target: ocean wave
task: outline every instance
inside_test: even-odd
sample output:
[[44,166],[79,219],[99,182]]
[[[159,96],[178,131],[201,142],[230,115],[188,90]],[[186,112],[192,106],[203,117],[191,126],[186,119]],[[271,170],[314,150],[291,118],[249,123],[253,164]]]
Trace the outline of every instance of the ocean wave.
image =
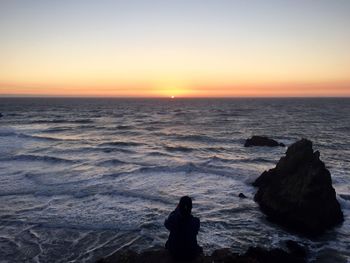
[[165,172],[171,172],[169,173],[180,172],[190,173],[192,172],[201,170],[196,164],[192,163],[187,163],[187,164],[170,167],[168,166],[156,166],[146,167],[142,167],[138,169],[138,172],[143,173]]
[[214,116],[221,117],[239,117],[243,115],[242,112],[223,112],[225,113],[220,113]]
[[165,149],[170,152],[191,152],[195,150],[192,148],[187,147],[183,146],[164,146]]
[[346,194],[339,194],[337,199],[340,204],[342,208],[344,213],[348,214],[350,210],[350,195]]
[[85,124],[77,126],[76,126],[72,129],[79,130],[81,129],[82,130],[92,129],[95,130],[101,129],[101,127],[96,127],[96,125],[94,124]]
[[149,121],[145,122],[145,125],[155,126],[169,123],[167,121],[155,120],[151,121]]
[[128,129],[122,130],[124,129],[117,129],[114,127],[109,127],[104,129],[107,131],[111,131],[110,135],[124,135],[129,137],[130,136],[135,136],[144,135],[144,131],[132,130]]
[[169,133],[171,134],[165,133],[155,133],[156,135],[166,137],[166,139],[171,139],[177,141],[200,142],[198,143],[234,143],[235,141],[228,138],[226,138],[214,137],[202,134],[185,134]]
[[339,194],[340,197],[345,200],[350,201],[350,194]]
[[224,147],[206,147],[202,149],[209,152],[212,152],[219,153],[228,151],[228,149]]
[[17,113],[7,113],[6,116],[14,117],[17,116],[23,116],[21,114]]
[[159,130],[159,127],[151,126],[144,126],[143,129],[150,132],[157,131]]
[[205,135],[193,135],[195,134],[187,135],[183,135],[177,134],[179,135],[175,135],[175,138],[179,140],[191,141],[200,142],[208,142],[215,141],[218,139]]
[[19,161],[38,162],[59,163],[75,163],[78,161],[67,159],[50,156],[31,155],[27,155],[23,154],[24,155],[17,155],[10,157],[5,158],[1,158],[0,161],[6,162],[11,161]]
[[274,160],[267,159],[262,157],[258,157],[256,158],[247,158],[238,160],[239,162],[248,163],[273,163],[273,164],[277,162]]
[[137,142],[123,141],[115,141],[113,142],[108,142],[99,144],[99,146],[117,146],[126,147],[131,146],[129,147],[134,146],[140,146],[145,144]]
[[115,127],[115,129],[122,130],[127,130],[135,128],[133,126],[125,125],[119,125]]
[[[63,139],[51,137],[46,136],[34,135],[27,134],[23,133],[19,133],[13,130],[7,129],[3,129],[5,130],[0,130],[0,136],[3,137],[11,137],[11,136],[19,138],[36,140],[51,141],[72,141],[72,139]],[[45,133],[47,132],[42,132]]]
[[108,160],[102,161],[97,163],[98,166],[107,166],[105,165],[112,166],[110,165],[116,166],[120,165],[129,164],[129,163],[122,161],[118,159],[110,159],[112,160]]
[[217,166],[207,165],[206,162],[196,164],[196,163],[191,162],[187,163],[173,166],[147,166],[136,168],[126,172],[115,173],[109,174],[105,174],[104,177],[117,177],[130,175],[135,174],[150,174],[165,173],[169,174],[178,173],[184,173],[188,174],[195,173],[203,173],[203,174],[228,177],[232,178],[233,173],[238,170],[233,171],[232,169],[227,169]]
[[72,147],[60,149],[58,149],[54,152],[61,154],[77,154],[77,155],[89,153],[102,153],[100,152],[106,153],[121,152],[127,154],[132,154],[136,152],[134,151],[126,148],[116,147],[102,147],[98,146],[96,147],[90,146],[80,145],[80,147]]
[[97,151],[101,151],[105,153],[120,152],[124,153],[129,154],[135,153],[136,152],[128,149],[116,147],[97,147],[99,148],[94,148],[90,150]]
[[71,139],[63,139],[51,137],[45,136],[32,135],[24,134],[18,134],[18,137],[31,139],[35,140],[52,141],[74,141]]
[[13,196],[18,196],[33,195],[35,192],[35,190],[31,190],[33,189],[29,190],[17,191],[3,191],[0,193],[0,197]]
[[148,152],[147,155],[152,156],[163,156],[172,157],[172,155],[166,153],[155,151],[153,152]]
[[[79,199],[87,198],[91,196],[121,196],[119,197],[138,199],[144,201],[148,201],[160,203],[165,204],[173,204],[173,200],[169,197],[160,196],[155,193],[151,193],[138,190],[126,189],[116,187],[110,184],[105,183],[101,184],[87,185],[88,180],[84,180],[80,181],[74,181],[65,183],[51,184],[41,184],[40,187],[35,187],[32,189],[19,191],[7,192],[0,193],[0,197],[11,196],[22,196],[47,197],[70,196]],[[31,207],[25,208],[18,210],[21,212],[44,209],[51,204],[47,203],[36,207]],[[94,182],[91,179],[90,182]]]
[[85,124],[94,123],[94,120],[90,119],[79,119],[77,120],[73,120],[69,122],[72,123],[76,123]]
[[34,124],[38,124],[53,123],[55,124],[68,123],[75,124],[73,123],[82,124],[86,124],[95,122],[91,119],[79,119],[75,120],[63,119],[41,119],[37,120],[32,120],[31,123]]
[[180,116],[185,116],[190,114],[187,112],[174,112],[173,115],[177,117]]
[[42,133],[57,133],[67,131],[73,129],[70,127],[53,127],[51,128],[47,128],[49,129],[42,130]]
[[199,167],[192,163],[176,166],[169,167],[171,166],[152,166],[137,168],[127,172],[126,172],[107,174],[103,176],[112,177],[117,177],[125,175],[141,173],[141,174],[150,173],[176,173],[183,172],[190,173],[194,171],[198,171]]
[[[145,193],[138,191],[129,190],[115,189],[108,189],[110,190],[100,191],[96,192],[96,194],[103,196],[103,195],[116,196],[121,196],[129,198],[133,198],[155,202],[165,204],[173,204],[173,200],[170,200],[170,198],[167,198],[150,194]],[[85,192],[86,194],[90,195],[89,190],[88,188]]]
[[[133,231],[139,231],[139,227],[135,225],[136,226],[126,225],[120,224],[120,222],[105,223],[91,222],[76,222],[68,220],[60,222],[55,220],[49,221],[45,221],[44,219],[38,220],[30,220],[28,219],[24,222],[15,218],[1,220],[8,226],[17,226],[22,225],[40,227],[48,229],[63,229],[68,230],[66,229],[83,230],[116,230],[132,232]],[[61,262],[67,262],[65,261],[58,261]],[[13,262],[12,260],[7,262]],[[56,260],[53,262],[56,262],[57,258]]]
[[237,163],[237,160],[235,159],[229,159],[216,156],[212,156],[214,157],[210,157],[208,161],[205,163],[216,162],[231,163]]
[[5,128],[4,129],[0,129],[0,136],[4,137],[11,136],[17,136],[17,134],[14,130]]

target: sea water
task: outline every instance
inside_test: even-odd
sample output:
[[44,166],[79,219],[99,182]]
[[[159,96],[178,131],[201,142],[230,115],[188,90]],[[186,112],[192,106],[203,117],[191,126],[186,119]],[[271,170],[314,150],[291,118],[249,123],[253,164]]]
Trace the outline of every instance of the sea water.
[[[311,251],[310,261],[316,257],[331,258],[335,262],[345,262],[350,256],[350,176],[350,99],[333,98],[325,99],[90,99],[56,98],[0,98],[0,112],[4,115],[0,120],[0,262],[93,262],[97,259],[124,248],[140,251],[148,248],[164,246],[168,234],[163,224],[166,217],[175,208],[180,196],[188,195],[193,198],[193,214],[201,218],[201,227],[198,240],[208,254],[218,248],[229,247],[236,252],[243,252],[250,246],[283,247],[284,241],[291,239],[306,244]],[[345,217],[344,223],[316,239],[311,240],[288,231],[269,222],[253,200],[256,190],[251,184],[263,171],[273,167],[286,151],[286,147],[243,147],[245,139],[253,135],[265,135],[289,145],[301,138],[307,138],[313,141],[315,150],[321,151],[321,158],[331,173],[334,186]],[[239,199],[238,193],[243,193],[249,198]]]

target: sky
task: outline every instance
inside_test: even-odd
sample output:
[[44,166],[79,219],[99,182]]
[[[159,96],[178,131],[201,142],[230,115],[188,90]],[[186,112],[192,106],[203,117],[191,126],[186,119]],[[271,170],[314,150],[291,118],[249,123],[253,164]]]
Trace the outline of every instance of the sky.
[[284,96],[350,96],[350,1],[346,0],[240,0],[121,0],[59,0],[55,1],[39,0],[0,0],[0,96],[74,96],[159,97],[242,97],[249,96],[277,97]]

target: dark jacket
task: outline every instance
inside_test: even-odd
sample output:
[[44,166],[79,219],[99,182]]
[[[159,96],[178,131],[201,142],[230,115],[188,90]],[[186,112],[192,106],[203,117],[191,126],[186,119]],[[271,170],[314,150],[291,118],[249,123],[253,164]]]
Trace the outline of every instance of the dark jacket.
[[165,221],[164,225],[170,232],[168,240],[166,243],[166,247],[175,258],[180,259],[192,259],[200,253],[201,249],[198,245],[196,237],[200,228],[200,219],[191,215],[187,216],[182,216],[178,208],[173,211]]

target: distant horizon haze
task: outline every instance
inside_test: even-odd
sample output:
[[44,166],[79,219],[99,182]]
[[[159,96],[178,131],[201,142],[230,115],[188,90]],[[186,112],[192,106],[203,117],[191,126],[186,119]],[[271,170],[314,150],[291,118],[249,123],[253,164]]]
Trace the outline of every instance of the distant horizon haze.
[[[44,88],[40,87],[23,87],[7,85],[2,86],[0,82],[0,97],[7,97],[11,96],[16,97],[115,97],[138,98],[213,98],[258,97],[346,97],[350,97],[350,84],[338,83],[332,86],[329,84],[298,84],[292,85],[286,84],[254,85],[236,86],[237,85],[215,86],[205,85],[183,88],[171,87],[173,88],[165,87],[153,87],[150,85],[133,85],[121,87],[85,87],[74,88],[70,87],[48,86]],[[145,89],[144,93],[139,91]]]

